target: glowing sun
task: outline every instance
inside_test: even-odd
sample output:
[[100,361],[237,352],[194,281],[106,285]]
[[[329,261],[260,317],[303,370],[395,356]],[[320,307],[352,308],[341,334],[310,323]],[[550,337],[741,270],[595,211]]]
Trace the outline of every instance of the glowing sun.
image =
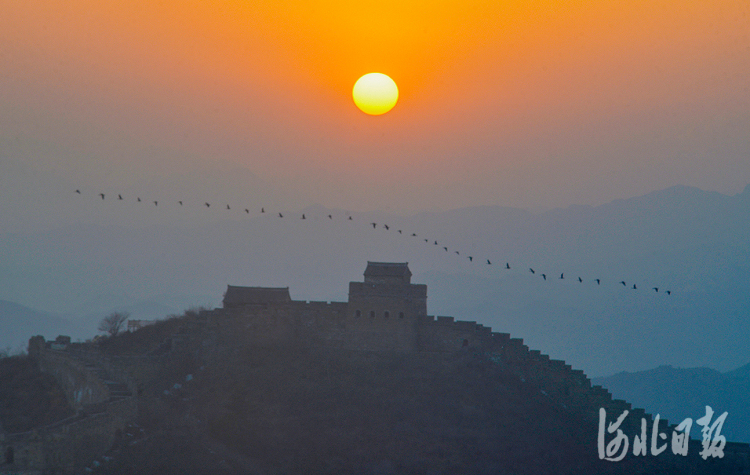
[[358,108],[364,112],[371,115],[381,115],[391,110],[395,105],[398,99],[398,89],[395,83],[389,76],[379,73],[370,73],[364,75],[357,80],[353,88],[353,99]]

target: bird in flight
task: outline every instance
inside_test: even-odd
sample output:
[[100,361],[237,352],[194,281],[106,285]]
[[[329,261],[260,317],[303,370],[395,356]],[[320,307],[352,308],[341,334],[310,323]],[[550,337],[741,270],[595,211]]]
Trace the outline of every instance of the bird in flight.
[[671,295],[671,292],[672,291],[668,290],[665,292],[667,295]]
[[104,200],[105,196],[105,194],[103,193],[98,194],[100,195],[102,200]]
[[412,237],[417,237],[417,234],[416,233],[412,233],[411,236]]
[[209,206],[211,205],[207,202],[204,203],[207,208],[211,207]]
[[620,282],[623,286],[627,286],[626,285],[625,281],[620,281],[619,284]]
[[372,225],[373,229],[376,229],[377,224],[373,222],[374,223],[369,223]]
[[228,210],[230,210],[230,207],[227,203],[226,208]]
[[546,282],[546,274],[542,273],[541,275]]
[[141,202],[141,201],[140,197],[137,197],[137,202]]
[[506,262],[506,266],[505,269],[508,270],[512,268],[508,265],[510,264]]
[[428,239],[424,239],[425,242],[429,242],[429,240]]
[[632,289],[635,289],[633,290],[637,289],[636,283],[635,285],[634,283]]
[[473,256],[468,256],[468,259],[471,261],[469,262],[473,262]]
[[265,213],[265,211],[263,207],[261,209],[261,213]]
[[460,255],[459,251],[455,251],[456,256],[457,255]]
[[399,234],[403,234],[401,229],[399,229],[398,232]]
[[153,201],[153,203],[156,205],[154,206],[158,206],[158,201]]
[[118,194],[118,200],[123,200],[122,196],[120,195],[122,194]]
[[658,287],[654,287],[651,289],[655,290],[656,293],[660,292],[659,291]]
[[530,272],[533,274],[535,274],[535,272],[533,268],[529,268]]
[[352,220],[352,217],[350,216],[349,215],[348,220]]
[[280,218],[283,218],[283,216],[281,212],[278,213],[278,214]]
[[77,189],[74,191],[78,194],[82,194],[81,193],[79,189]]
[[560,279],[564,279],[564,273],[561,273],[560,278]]
[[332,215],[330,214],[328,214],[329,219],[333,220],[332,219]]
[[578,279],[579,283],[582,283],[583,282],[581,277],[579,275]]
[[436,241],[434,241],[434,245],[438,245],[438,242]]
[[488,258],[487,261],[487,265],[491,265],[491,262]]
[[183,206],[183,201],[178,201],[178,203],[181,205],[179,206]]
[[448,251],[448,248],[447,247],[443,247],[446,252]]
[[388,225],[386,224],[383,225],[386,230],[389,230],[390,229]]
[[303,220],[306,219],[305,215],[303,212],[301,220],[302,218]]
[[597,285],[600,285],[600,279],[598,278],[596,279]]
[[244,211],[247,213],[245,214],[249,214],[249,209],[244,209]]

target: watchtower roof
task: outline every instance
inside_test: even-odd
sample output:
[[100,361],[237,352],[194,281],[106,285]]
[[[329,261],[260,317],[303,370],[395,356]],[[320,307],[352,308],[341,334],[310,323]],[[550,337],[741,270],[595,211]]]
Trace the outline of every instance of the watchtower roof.
[[291,302],[291,299],[288,287],[279,288],[265,287],[253,287],[235,286],[229,285],[223,299],[223,303],[224,307],[234,307],[253,304],[280,303]]
[[381,281],[386,280],[392,280],[404,283],[409,283],[412,275],[408,267],[408,262],[402,263],[374,262],[368,261],[367,267],[364,273],[365,278],[365,282]]

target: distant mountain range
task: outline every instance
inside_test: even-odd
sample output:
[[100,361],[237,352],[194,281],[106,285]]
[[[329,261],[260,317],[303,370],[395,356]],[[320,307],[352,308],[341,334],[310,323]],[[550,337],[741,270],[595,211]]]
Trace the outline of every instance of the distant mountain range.
[[[179,313],[190,305],[218,306],[227,285],[288,286],[294,299],[346,301],[349,281],[360,281],[367,261],[408,261],[416,282],[428,284],[428,312],[476,321],[524,339],[528,345],[565,361],[593,376],[640,370],[660,365],[713,367],[725,372],[750,361],[750,318],[750,186],[734,197],[680,185],[633,199],[619,200],[597,207],[577,206],[540,213],[489,206],[399,217],[383,213],[355,213],[315,206],[298,211],[270,208],[263,214],[186,203],[182,208],[172,199],[147,208],[128,202],[77,195],[79,208],[112,217],[96,225],[85,222],[33,232],[0,232],[0,298],[47,312],[67,315],[92,335],[98,320],[112,310],[145,306],[151,310],[133,309],[134,318],[152,318],[163,313]],[[0,329],[0,346],[14,333],[23,342],[35,331],[5,318]],[[208,215],[217,217],[214,223],[205,224]]]
[[[710,406],[715,412],[714,419],[724,412],[728,412],[727,418],[721,432],[728,440],[750,442],[750,363],[724,374],[707,368],[676,368],[669,366],[661,366],[655,369],[633,373],[622,372],[609,377],[595,378],[592,382],[603,386],[610,390],[615,398],[627,400],[635,407],[640,407],[655,415],[659,414],[673,423],[678,423],[686,418],[692,418],[695,430],[695,420],[705,415],[705,405]],[[700,439],[700,433],[693,429],[692,436]]]

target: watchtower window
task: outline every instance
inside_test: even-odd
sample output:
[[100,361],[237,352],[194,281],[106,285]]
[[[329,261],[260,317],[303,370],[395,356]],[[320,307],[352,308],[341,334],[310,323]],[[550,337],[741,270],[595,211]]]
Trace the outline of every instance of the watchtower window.
[[372,310],[370,312],[370,317],[373,318],[375,317],[375,312],[376,311]]
[[399,312],[399,319],[403,319],[404,317],[404,312]]
[[390,314],[389,311],[385,311],[384,314],[384,316],[386,319],[389,318]]
[[355,312],[355,316],[358,317],[362,316],[361,315],[361,310],[356,310]]

